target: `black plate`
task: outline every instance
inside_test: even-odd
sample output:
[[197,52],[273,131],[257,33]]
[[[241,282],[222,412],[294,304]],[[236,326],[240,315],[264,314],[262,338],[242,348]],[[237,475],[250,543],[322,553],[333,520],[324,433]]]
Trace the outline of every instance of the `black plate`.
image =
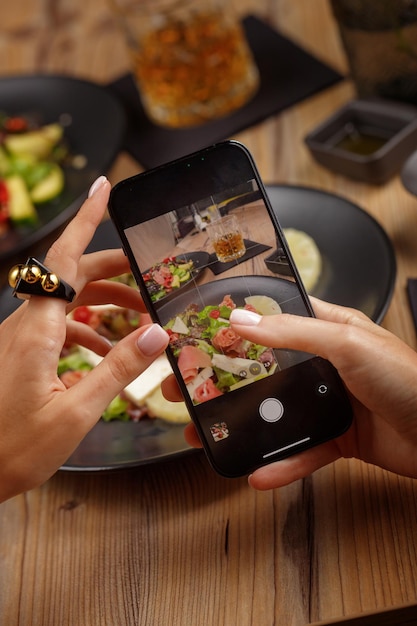
[[244,306],[248,292],[254,295],[262,294],[278,300],[283,312],[297,314],[300,309],[300,302],[297,298],[298,290],[294,283],[278,277],[268,276],[251,275],[243,277],[232,277],[216,280],[202,285],[197,288],[191,289],[175,298],[158,308],[158,314],[163,325],[178,314],[183,312],[190,304],[196,304],[200,310],[207,305],[217,305],[221,303],[225,295],[230,294],[236,306]]
[[[305,231],[314,238],[323,256],[324,270],[314,294],[332,302],[355,307],[365,312],[375,321],[381,321],[391,299],[396,273],[395,256],[389,239],[377,222],[357,206],[337,196],[312,189],[287,186],[268,186],[267,191],[283,227],[292,227]],[[192,452],[183,438],[183,426],[166,423],[162,420],[146,421],[136,423],[99,422],[87,436],[62,469],[74,471],[89,471],[108,470],[138,466],[182,456]],[[111,221],[100,226],[89,250],[120,247],[120,241]],[[11,289],[7,288],[0,291],[0,320],[4,319],[20,302],[11,297]],[[178,297],[188,296],[188,291]]]
[[[176,260],[182,260],[186,262],[192,259],[193,263],[193,269],[189,280],[184,282],[181,286],[175,289],[164,297],[159,299],[155,304],[159,304],[170,300],[177,297],[182,292],[190,287],[196,279],[207,267],[210,255],[206,252],[202,251],[196,251],[177,255]],[[149,269],[144,272],[146,274],[149,270]]]
[[2,263],[20,253],[29,252],[32,247],[62,226],[75,214],[86,195],[90,185],[98,176],[106,172],[117,154],[122,141],[125,127],[125,117],[122,107],[116,98],[103,88],[90,82],[62,76],[42,75],[12,77],[0,79],[0,110],[8,114],[28,114],[35,117],[41,125],[67,119],[69,124],[65,126],[65,134],[71,153],[84,155],[88,161],[86,167],[80,170],[67,168],[65,172],[65,187],[63,193],[55,200],[44,205],[38,210],[40,222],[36,229],[23,233],[13,230],[0,240],[0,259]]
[[394,290],[396,274],[396,265],[395,254],[390,240],[384,230],[369,214],[353,203],[336,195],[309,188],[267,185],[268,195],[282,227],[299,229],[310,235],[315,241],[322,255],[323,267],[322,273],[311,295],[333,303],[352,307],[362,311],[377,323],[381,322],[388,308]]
[[403,184],[408,191],[412,194],[417,196],[417,150],[411,154],[411,155],[406,161],[402,168],[401,173],[401,179]]

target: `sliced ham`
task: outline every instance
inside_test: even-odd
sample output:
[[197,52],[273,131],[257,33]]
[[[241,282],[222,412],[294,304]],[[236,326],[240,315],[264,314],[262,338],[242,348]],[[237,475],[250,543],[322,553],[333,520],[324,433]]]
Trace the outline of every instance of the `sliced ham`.
[[182,376],[186,384],[192,381],[198,373],[199,370],[211,366],[211,358],[207,353],[195,346],[185,345],[181,350],[178,360],[178,366]]
[[198,403],[207,401],[220,396],[224,394],[214,385],[213,379],[209,378],[196,388],[194,392],[193,400]]
[[221,327],[212,338],[212,345],[218,350],[230,356],[244,356],[246,343],[231,327]]

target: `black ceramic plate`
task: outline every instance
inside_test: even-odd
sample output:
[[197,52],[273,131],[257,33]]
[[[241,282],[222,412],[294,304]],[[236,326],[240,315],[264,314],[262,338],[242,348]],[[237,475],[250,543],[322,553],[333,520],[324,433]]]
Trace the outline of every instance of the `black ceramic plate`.
[[[396,270],[395,258],[389,238],[375,220],[357,206],[337,196],[312,189],[287,186],[268,186],[267,191],[283,227],[292,227],[305,231],[314,238],[323,256],[324,270],[313,294],[329,301],[358,308],[363,311],[376,321],[381,321],[390,301],[394,285]],[[87,436],[63,467],[67,471],[90,471],[109,470],[139,466],[182,456],[191,452],[183,437],[183,426],[171,424],[158,419],[153,421],[147,420],[137,423],[99,422]],[[120,247],[120,241],[111,221],[100,226],[89,250]],[[0,292],[0,320],[4,319],[20,302],[11,297],[11,289],[7,288]],[[178,297],[188,297],[188,291]]]
[[65,172],[65,187],[63,193],[55,200],[39,208],[40,223],[34,230],[23,232],[13,230],[0,240],[0,262],[4,262],[14,256],[25,251],[29,252],[32,247],[66,223],[78,209],[86,195],[90,185],[98,176],[106,172],[117,154],[123,138],[125,123],[125,117],[122,107],[116,98],[103,88],[90,82],[62,76],[43,75],[13,77],[0,79],[0,110],[8,114],[28,114],[42,124],[60,121],[65,125],[65,136],[72,154],[85,156],[87,161],[86,167],[79,170],[67,168]]
[[[162,298],[157,300],[157,304],[171,300],[172,298],[176,298],[178,294],[189,288],[197,278],[207,267],[209,260],[209,253],[202,251],[197,251],[195,252],[191,252],[184,254],[177,255],[176,258],[179,261],[183,260],[185,262],[192,260],[193,262],[193,269],[190,274],[190,279],[181,284],[181,286],[175,289]],[[149,269],[144,272],[145,275],[149,270]]]
[[408,191],[414,195],[417,195],[417,150],[411,154],[411,155],[406,161],[401,171],[401,179],[405,187]]
[[382,227],[367,213],[356,205],[341,197],[332,194],[309,188],[286,186],[267,186],[267,192],[282,227],[299,229],[310,235],[315,241],[322,255],[323,267],[322,273],[311,295],[330,302],[359,309],[376,322],[381,322],[387,310],[394,290],[396,274],[395,254],[391,242]]
[[158,313],[163,325],[178,314],[183,312],[190,304],[196,304],[200,310],[207,305],[217,305],[222,302],[225,295],[230,294],[236,306],[244,306],[248,292],[254,295],[262,294],[283,302],[281,308],[283,312],[296,314],[299,310],[300,303],[296,298],[298,290],[294,283],[278,277],[268,276],[250,275],[242,278],[238,277],[232,277],[215,280],[188,291],[180,295],[158,308]]

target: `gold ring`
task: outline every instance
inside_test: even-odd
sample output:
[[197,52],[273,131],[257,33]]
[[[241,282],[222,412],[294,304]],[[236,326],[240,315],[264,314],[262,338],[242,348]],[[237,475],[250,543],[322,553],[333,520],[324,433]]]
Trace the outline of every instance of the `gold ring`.
[[28,299],[33,295],[51,297],[65,300],[71,303],[77,294],[71,286],[33,257],[29,257],[24,265],[20,264],[16,265],[10,269],[8,276],[9,285],[13,288],[13,296],[23,299]]

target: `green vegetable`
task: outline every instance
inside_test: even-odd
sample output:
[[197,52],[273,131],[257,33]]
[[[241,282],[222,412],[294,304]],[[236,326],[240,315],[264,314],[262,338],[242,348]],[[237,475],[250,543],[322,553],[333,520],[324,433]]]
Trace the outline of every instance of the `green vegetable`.
[[66,356],[59,359],[58,368],[58,376],[65,372],[69,370],[77,371],[84,370],[91,370],[92,366],[88,363],[85,360],[78,351],[70,353]]
[[63,133],[63,128],[58,123],[47,125],[35,130],[17,134],[10,134],[5,137],[4,144],[8,152],[15,155],[27,154],[31,154],[38,159],[43,159],[47,157],[58,142],[62,139]]
[[36,211],[29,193],[23,178],[19,175],[15,174],[8,177],[4,180],[8,193],[9,198],[8,205],[9,217],[14,223],[20,226],[37,224],[36,223],[38,219]]
[[31,165],[26,172],[23,173],[26,183],[29,189],[33,189],[39,182],[48,177],[52,170],[55,166],[51,162],[45,161],[36,162]]
[[181,280],[179,275],[175,274],[174,273],[173,278],[171,285],[172,288],[178,288],[180,285]]
[[182,272],[178,274],[180,283],[186,282],[191,279],[191,275],[189,271],[185,271],[187,272]]
[[205,352],[211,356],[217,352],[213,346],[207,342],[201,339],[194,339],[198,348],[204,352]]
[[260,356],[268,349],[266,347],[258,344],[252,344],[247,351],[247,358],[254,360],[259,360]]
[[9,158],[6,152],[2,146],[0,144],[0,174],[1,176],[5,176],[11,173],[11,167]]
[[37,182],[30,192],[30,197],[35,204],[38,204],[46,202],[52,199],[61,193],[64,186],[64,175],[62,170],[57,164],[51,164],[50,170],[46,177]]
[[116,419],[123,421],[131,420],[127,412],[128,402],[124,400],[118,395],[108,406],[102,416],[103,421],[110,421]]
[[217,377],[217,381],[216,385],[221,391],[225,391],[237,383],[240,379],[232,374],[231,372],[227,372],[221,369],[214,367],[215,372]]

